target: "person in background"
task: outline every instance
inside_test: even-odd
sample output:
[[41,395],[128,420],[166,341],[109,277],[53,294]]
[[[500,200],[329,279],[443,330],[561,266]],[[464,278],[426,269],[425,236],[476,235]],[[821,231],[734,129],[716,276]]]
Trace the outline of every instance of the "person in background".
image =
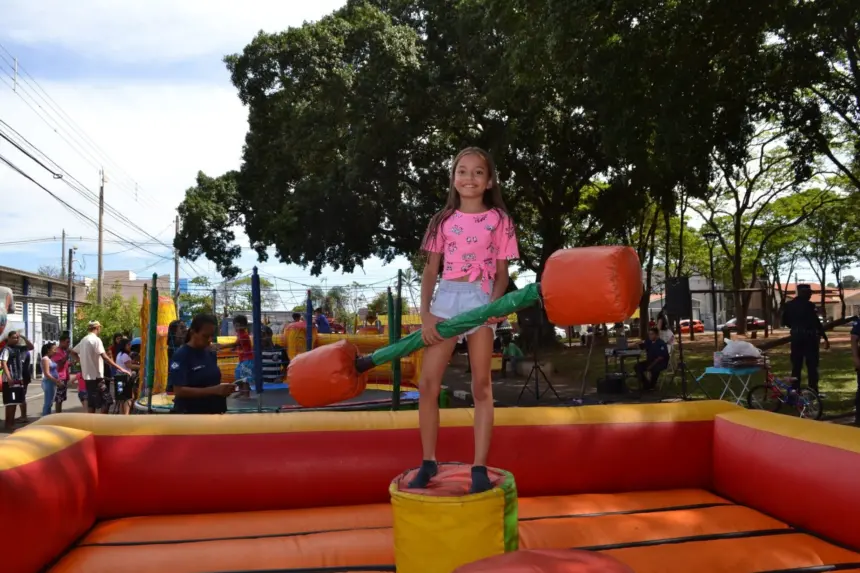
[[806,364],[809,388],[819,394],[819,372],[818,368],[820,357],[819,345],[822,338],[825,344],[825,350],[830,348],[828,337],[818,316],[815,304],[811,301],[812,293],[811,286],[807,284],[799,284],[797,288],[797,296],[785,304],[782,320],[784,326],[790,329],[790,358],[792,366],[791,376],[795,379],[795,386],[799,389],[804,361]]
[[43,345],[41,349],[41,362],[42,378],[41,385],[43,392],[43,405],[41,415],[46,417],[51,413],[52,407],[55,402],[56,394],[61,388],[65,391],[65,383],[60,380],[58,370],[58,366],[55,360],[57,345],[51,341]]
[[[108,353],[112,360],[117,361],[117,357],[119,352],[119,345],[124,336],[122,333],[115,333],[112,339],[112,343],[108,349]],[[112,367],[111,374],[115,376],[116,372]]]
[[[183,345],[187,334],[187,328],[184,322],[180,320],[174,320],[168,325],[167,342],[167,350],[168,364],[172,361],[173,355],[177,349]],[[168,379],[167,393],[173,393]]]
[[[31,352],[34,348],[32,344],[28,341],[23,340],[23,337],[19,337],[18,346],[19,350],[23,353],[23,381],[26,395],[33,378],[34,371],[32,363],[32,357]],[[23,423],[28,423],[27,404],[26,397],[24,402],[18,406],[21,414],[19,421]]]
[[[70,371],[70,355],[69,351],[70,341],[70,337],[68,332],[64,331],[60,336],[58,344],[51,359],[57,364],[58,376],[63,385],[57,387],[54,400],[56,406],[54,410],[58,413],[62,413],[62,404],[66,401],[67,397],[68,386],[71,380]],[[81,402],[84,407],[86,407],[86,403],[84,398]]]
[[87,394],[87,409],[89,413],[107,413],[108,408],[112,402],[112,398],[109,387],[104,378],[104,364],[106,363],[119,373],[129,375],[128,371],[120,367],[107,353],[99,336],[102,326],[98,321],[91,321],[88,325],[88,334],[79,341],[78,345],[70,351],[73,358],[79,361],[81,366],[81,375],[79,379],[83,378]]
[[[667,344],[660,337],[660,333],[657,327],[649,328],[648,339],[641,344],[646,353],[645,361],[636,362],[635,370],[641,386],[646,392],[655,389],[659,374],[668,367],[669,357],[669,352]],[[650,375],[646,379],[646,373]]]
[[[24,374],[25,356],[34,346],[16,331],[8,331],[6,344],[0,352],[0,382],[2,386],[2,396],[5,409],[5,430],[11,433],[14,428],[16,407],[21,406],[23,416],[26,417],[26,388],[24,384]],[[22,339],[25,343],[23,350],[19,343]]]
[[249,321],[245,315],[236,315],[233,319],[233,325],[236,332],[236,342],[231,344],[219,345],[219,350],[227,350],[235,348],[237,352],[238,363],[235,369],[234,378],[240,389],[239,394],[239,399],[250,399],[250,384],[253,379],[253,348],[249,330]]
[[511,339],[510,339],[504,349],[503,354],[502,374],[506,374],[506,367],[508,362],[511,366],[512,375],[513,373],[516,377],[518,363],[524,358],[524,354],[517,344]]
[[314,317],[315,326],[320,334],[331,334],[332,332],[330,324],[327,318],[324,314],[321,308],[317,308],[314,312],[315,318]]
[[663,308],[659,313],[655,325],[658,330],[660,339],[665,342],[671,355],[675,341],[674,333],[672,330],[670,319]]
[[275,384],[284,382],[284,371],[287,361],[286,352],[284,348],[274,344],[273,337],[273,330],[268,326],[262,326],[262,359],[263,383]]
[[855,425],[860,427],[860,319],[853,324],[850,335],[852,355],[854,368],[857,376],[857,390],[855,396]]
[[[131,408],[131,401],[133,397],[132,376],[117,375],[116,398],[120,403],[121,412],[124,416],[130,414]],[[129,340],[124,338],[117,344],[117,364],[123,369],[132,373],[139,371],[140,367],[131,357],[131,345]]]
[[216,354],[210,346],[215,333],[217,321],[214,316],[207,314],[199,314],[194,317],[186,336],[186,343],[175,352],[169,365],[168,380],[174,390],[173,414],[221,414],[227,411],[226,398],[236,391],[236,384],[221,383],[221,372],[218,366]]

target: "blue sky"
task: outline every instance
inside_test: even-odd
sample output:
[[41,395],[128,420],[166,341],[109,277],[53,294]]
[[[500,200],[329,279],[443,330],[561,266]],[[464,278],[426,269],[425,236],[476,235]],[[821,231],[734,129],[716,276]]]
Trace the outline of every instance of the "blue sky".
[[[276,31],[322,17],[342,5],[343,1],[195,0],[112,3],[106,0],[84,0],[79,2],[6,0],[0,31],[0,117],[92,192],[98,193],[99,167],[104,167],[107,177],[105,193],[107,203],[168,246],[172,240],[175,209],[200,169],[213,176],[240,166],[241,148],[247,128],[246,113],[235,94],[222,60],[224,55],[241,51],[259,30]],[[43,190],[1,165],[0,197],[9,198],[0,231],[0,265],[34,271],[41,265],[60,266],[60,236],[64,228],[71,238],[66,246],[78,246],[75,274],[95,278],[97,265],[94,225],[71,214]],[[397,269],[408,267],[404,259],[387,266],[372,258],[363,268],[349,277],[328,269],[321,278],[313,277],[303,268],[278,264],[273,255],[260,271],[278,284],[285,306],[301,295],[302,285],[374,284],[367,294],[377,292],[396,276]],[[107,227],[123,237],[142,242],[149,253],[131,249],[106,232],[105,270],[132,270],[143,276],[173,273],[172,252],[110,213],[105,219]],[[92,220],[98,216],[96,207],[67,185],[52,179],[50,175],[6,142],[0,140],[0,153]],[[182,263],[179,276],[206,275],[218,281],[214,266],[204,260]],[[8,242],[55,237],[57,241],[12,245]],[[257,261],[247,252],[239,264],[248,271]],[[13,56],[22,66],[15,86]],[[239,244],[248,246],[243,233]]]

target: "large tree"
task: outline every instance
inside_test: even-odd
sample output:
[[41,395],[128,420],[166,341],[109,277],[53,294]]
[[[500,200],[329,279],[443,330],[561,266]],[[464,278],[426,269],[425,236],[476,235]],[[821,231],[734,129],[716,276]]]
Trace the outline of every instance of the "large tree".
[[860,191],[860,3],[855,0],[794,0],[789,2],[780,26],[774,28],[768,50],[772,53],[769,86],[773,94],[771,106],[791,135],[789,146],[795,153],[796,168],[800,171],[810,171],[821,154],[846,178],[854,192]]
[[507,203],[518,225],[523,266],[540,274],[546,259],[558,248],[598,242],[626,209],[635,209],[639,200],[634,192],[613,203],[601,197],[609,192],[598,178],[611,167],[600,143],[598,120],[585,90],[560,89],[561,70],[548,70],[540,77],[518,73],[507,48],[521,39],[488,25],[484,2],[456,2],[448,0],[354,2],[320,21],[274,34],[260,33],[241,53],[227,58],[232,80],[250,114],[242,167],[231,190],[232,176],[215,186],[220,204],[214,207],[204,200],[214,181],[202,179],[183,204],[182,219],[194,222],[176,243],[182,256],[206,255],[228,276],[237,272],[234,261],[238,256],[229,228],[243,225],[262,260],[271,245],[281,261],[310,267],[317,274],[327,265],[350,272],[371,255],[390,261],[396,254],[417,252],[428,218],[444,204],[451,158],[462,146],[479,145],[495,156]]
[[[735,317],[745,317],[750,299],[749,293],[741,295],[741,289],[755,288],[762,275],[761,267],[765,250],[771,239],[800,224],[823,206],[837,199],[833,194],[815,188],[801,192],[802,185],[823,174],[818,172],[799,177],[793,169],[791,152],[781,145],[785,134],[765,128],[757,133],[751,146],[751,157],[739,167],[734,167],[716,156],[714,160],[721,173],[705,199],[690,205],[706,222],[707,230],[715,234],[718,247],[724,257],[730,261]],[[778,199],[783,198],[786,207],[790,196],[791,208],[771,209],[772,204]],[[744,334],[746,321],[738,320],[739,333]]]

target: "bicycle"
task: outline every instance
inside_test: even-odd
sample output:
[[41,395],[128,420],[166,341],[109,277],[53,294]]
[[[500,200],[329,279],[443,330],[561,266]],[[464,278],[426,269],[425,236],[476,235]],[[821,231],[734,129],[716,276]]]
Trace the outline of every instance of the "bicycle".
[[770,368],[769,361],[766,356],[764,362],[765,384],[755,386],[748,391],[747,398],[747,404],[750,409],[760,409],[773,412],[777,412],[785,405],[796,408],[799,418],[807,418],[819,421],[823,415],[823,409],[819,395],[812,388],[796,386],[797,378],[780,379],[775,376]]

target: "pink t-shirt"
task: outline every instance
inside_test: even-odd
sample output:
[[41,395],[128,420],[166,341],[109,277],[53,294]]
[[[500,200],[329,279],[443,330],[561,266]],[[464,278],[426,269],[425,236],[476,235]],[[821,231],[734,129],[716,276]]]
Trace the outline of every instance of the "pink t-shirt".
[[514,226],[510,217],[498,210],[493,209],[480,214],[469,214],[456,211],[443,221],[435,235],[427,238],[424,248],[426,251],[443,254],[443,279],[450,280],[468,276],[471,282],[481,278],[483,291],[490,293],[489,281],[495,278],[497,260],[511,260],[519,257]]

